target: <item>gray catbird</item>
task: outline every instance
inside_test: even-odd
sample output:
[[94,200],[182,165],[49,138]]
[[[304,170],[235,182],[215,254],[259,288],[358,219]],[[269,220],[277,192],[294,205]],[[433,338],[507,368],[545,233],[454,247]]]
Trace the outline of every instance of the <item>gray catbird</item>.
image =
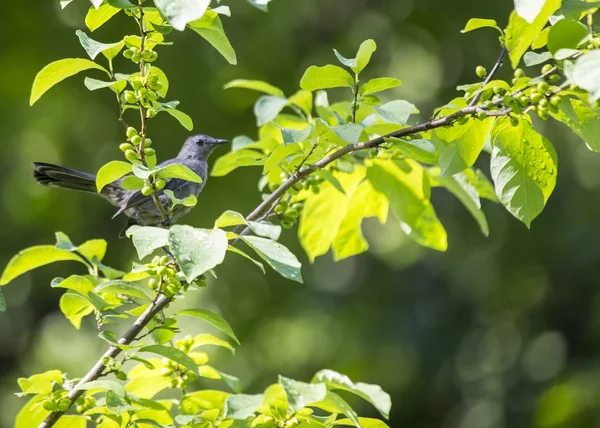
[[[130,191],[122,189],[120,185],[121,179],[104,187],[101,192],[97,193],[95,175],[47,163],[34,162],[34,177],[37,182],[44,185],[98,194],[106,199],[118,209],[116,216],[122,213],[130,219],[126,227],[135,224],[146,226],[162,225],[163,220],[151,196],[145,196],[139,191]],[[177,198],[182,199],[190,195],[198,196],[206,183],[208,169],[207,160],[214,149],[221,144],[230,142],[205,135],[196,135],[188,138],[176,158],[168,160],[157,166],[162,167],[175,163],[185,165],[202,178],[202,183],[194,183],[180,179],[171,179],[164,188],[173,191]],[[179,205],[172,210],[171,221],[175,221],[190,211],[190,207]],[[160,201],[168,212],[171,205],[169,197],[161,190],[159,194]]]

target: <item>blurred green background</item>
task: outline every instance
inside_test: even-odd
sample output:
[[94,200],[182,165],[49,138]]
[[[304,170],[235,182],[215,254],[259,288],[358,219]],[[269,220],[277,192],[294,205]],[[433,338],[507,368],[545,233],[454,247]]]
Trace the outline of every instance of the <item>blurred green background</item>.
[[[600,427],[600,280],[598,274],[600,241],[600,158],[559,124],[542,124],[541,130],[555,145],[559,155],[559,182],[546,210],[529,231],[499,206],[484,202],[492,236],[484,238],[464,208],[443,190],[433,191],[437,213],[449,232],[450,248],[445,255],[417,247],[404,237],[393,222],[384,227],[367,222],[364,229],[372,245],[368,254],[335,264],[328,254],[309,266],[291,231],[282,238],[304,260],[305,285],[297,285],[269,272],[265,278],[252,264],[234,256],[216,270],[219,277],[203,294],[192,294],[185,306],[200,305],[222,313],[243,341],[236,356],[215,352],[217,368],[243,378],[247,392],[259,392],[280,374],[308,381],[316,370],[329,367],[360,381],[381,384],[393,397],[391,427],[447,428]],[[350,57],[364,38],[375,38],[379,48],[365,77],[394,76],[405,82],[396,94],[418,105],[425,119],[431,110],[456,96],[455,86],[477,80],[473,70],[479,63],[491,67],[499,52],[497,33],[490,29],[465,35],[458,33],[470,17],[494,18],[504,26],[513,2],[462,0],[274,0],[269,14],[262,14],[242,0],[230,0],[234,16],[223,21],[240,63],[230,67],[204,40],[191,32],[172,34],[175,47],[159,49],[159,65],[171,79],[170,99],[181,100],[181,109],[194,117],[196,131],[228,139],[241,134],[257,136],[251,108],[257,94],[243,90],[222,91],[223,84],[234,78],[264,79],[293,94],[306,66],[334,63],[333,46]],[[109,240],[108,264],[126,268],[135,256],[131,243],[116,238],[124,220],[110,220],[114,209],[97,197],[36,186],[31,176],[31,161],[48,161],[92,172],[119,155],[122,130],[116,119],[113,94],[108,91],[87,92],[81,74],[53,89],[31,109],[27,104],[34,75],[47,63],[64,57],[86,57],[74,33],[82,27],[88,1],[78,0],[61,12],[57,0],[31,3],[4,2],[0,19],[0,172],[0,265],[25,246],[54,242],[53,231],[64,231],[76,244],[95,237]],[[3,288],[10,308],[0,315],[0,426],[9,428],[24,399],[15,398],[17,378],[57,367],[75,377],[83,374],[105,347],[90,319],[76,332],[58,310],[59,290],[49,288],[52,277],[70,274],[80,266],[59,263],[24,276]],[[248,168],[208,182],[197,207],[185,220],[195,226],[210,226],[217,215],[228,208],[247,213],[260,201],[256,185],[260,170]],[[188,134],[171,117],[160,115],[150,123],[150,134],[162,160],[174,155]],[[135,32],[131,22],[121,15],[91,36],[103,42],[114,42],[126,31]],[[193,321],[183,327],[191,333],[201,332],[204,327]],[[125,73],[132,64],[121,58],[115,66]],[[357,403],[363,415],[376,416],[373,408]],[[511,78],[506,64],[501,76]],[[485,154],[479,166],[487,170]]]

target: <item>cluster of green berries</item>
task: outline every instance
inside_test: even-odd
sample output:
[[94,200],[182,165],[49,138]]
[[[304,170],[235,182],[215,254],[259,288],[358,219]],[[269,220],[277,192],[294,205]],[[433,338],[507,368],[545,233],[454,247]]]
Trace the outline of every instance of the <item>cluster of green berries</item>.
[[149,281],[148,286],[153,290],[161,290],[166,297],[171,297],[178,293],[184,286],[177,278],[177,271],[174,263],[168,256],[164,255],[165,256],[157,256],[146,266],[151,269],[149,273],[153,276]]
[[[277,419],[272,416],[263,415],[259,416],[260,420],[257,419],[253,424],[256,428],[294,428],[299,426],[300,422],[297,417],[293,417],[289,419]],[[271,411],[275,410],[272,407]]]
[[53,392],[47,397],[43,403],[43,408],[48,411],[55,412],[64,412],[68,410],[72,403],[71,399],[67,397],[67,392],[64,390],[58,390]]
[[[542,74],[545,78],[545,80],[529,87],[516,95],[505,95],[503,98],[503,104],[509,107],[517,114],[521,113],[525,107],[533,107],[540,118],[544,120],[548,119],[551,112],[558,113],[561,96],[557,94],[558,88],[549,84],[554,83],[561,78],[557,75],[552,73],[553,68],[550,64],[546,64],[542,69]],[[524,73],[520,68],[514,71],[516,76],[524,77]]]
[[160,97],[159,91],[163,88],[163,84],[160,80],[160,77],[155,73],[150,72],[145,79],[135,78],[130,79],[130,83],[132,90],[127,90],[122,93],[122,102],[126,104],[135,105],[140,105],[147,109],[146,112],[146,118],[153,118],[158,112],[154,105],[154,104]]
[[101,360],[103,364],[109,373],[114,373],[118,380],[127,380],[127,374],[121,370],[122,368],[122,363],[118,361],[111,357],[105,357]]
[[127,160],[132,163],[138,163],[144,158],[152,158],[156,156],[155,150],[151,148],[152,142],[150,138],[140,135],[136,129],[132,127],[130,127],[126,130],[127,142],[120,145],[119,148],[124,154]]
[[91,396],[87,397],[82,396],[77,399],[76,404],[76,411],[81,414],[92,408],[96,406],[96,400],[95,398]]
[[287,201],[282,199],[273,211],[281,217],[281,226],[286,229],[290,229],[294,226],[297,221],[304,206],[304,202],[297,202],[290,205]]
[[[160,374],[165,377],[172,377],[171,382],[171,388],[187,389],[189,382],[193,382],[198,379],[198,375],[193,371],[189,370],[185,367],[167,358],[163,358],[161,361],[164,366],[160,371]],[[175,347],[179,350],[187,354],[191,352],[194,341],[190,335],[185,338],[177,341]],[[198,364],[204,363],[204,361],[199,361],[193,360]],[[193,354],[190,358],[194,359]]]
[[137,64],[142,60],[149,63],[156,61],[158,57],[158,53],[152,50],[141,50],[137,47],[133,46],[123,51],[123,56],[128,59]]

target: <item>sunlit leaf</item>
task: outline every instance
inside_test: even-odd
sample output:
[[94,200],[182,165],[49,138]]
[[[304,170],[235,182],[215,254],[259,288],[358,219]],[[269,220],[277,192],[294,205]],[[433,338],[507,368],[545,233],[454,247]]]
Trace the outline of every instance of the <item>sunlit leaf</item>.
[[241,239],[248,244],[252,249],[276,271],[286,278],[302,283],[301,264],[293,253],[290,252],[286,247],[279,243],[265,238],[253,236],[245,236]]
[[472,18],[467,23],[465,27],[460,33],[466,33],[477,29],[489,27],[494,28],[500,30],[495,20],[490,19]]
[[177,363],[182,365],[188,369],[198,374],[198,367],[196,363],[184,352],[180,350],[173,347],[160,345],[151,345],[140,348],[138,352],[147,352],[156,354],[167,358]]
[[300,85],[303,90],[314,91],[320,89],[325,89],[339,87],[346,87],[353,88],[355,84],[352,76],[345,70],[339,67],[331,65],[327,65],[322,67],[312,66],[307,69],[301,80]]
[[283,98],[285,97],[284,92],[280,89],[266,82],[254,80],[249,80],[240,79],[231,81],[225,85],[224,84],[224,89],[237,88],[242,88],[249,89],[265,93],[265,94]]
[[221,316],[210,311],[202,309],[188,309],[177,312],[175,315],[183,315],[192,316],[203,320],[209,323],[232,338],[236,343],[240,344],[231,327]]
[[132,164],[127,162],[119,161],[111,161],[101,167],[97,174],[96,179],[96,183],[97,191],[101,192],[103,188],[107,185],[132,172]]
[[169,231],[166,229],[155,227],[150,227],[132,226],[126,231],[126,236],[131,238],[137,251],[140,260],[153,253],[157,249],[167,246],[168,242]]
[[564,97],[559,106],[560,110],[556,113],[552,113],[552,116],[566,125],[577,135],[583,140],[590,149],[596,152],[600,152],[600,112],[591,108],[586,104],[578,99]]
[[312,384],[296,381],[279,375],[279,383],[283,388],[286,394],[291,410],[296,411],[317,402],[324,400],[327,394],[327,390],[325,385],[321,383],[317,384]]

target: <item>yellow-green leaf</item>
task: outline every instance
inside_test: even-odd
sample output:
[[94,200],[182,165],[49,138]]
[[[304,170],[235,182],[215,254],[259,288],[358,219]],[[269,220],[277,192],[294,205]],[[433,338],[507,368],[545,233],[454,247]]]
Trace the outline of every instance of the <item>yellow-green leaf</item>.
[[42,95],[59,82],[84,70],[95,69],[101,70],[109,74],[105,68],[88,59],[74,58],[69,58],[53,62],[44,67],[36,76],[33,84],[30,99],[30,105],[33,105]]
[[110,5],[104,2],[98,9],[91,7],[88,12],[85,18],[85,22],[87,27],[93,32],[100,27],[109,20],[121,10]]
[[111,161],[100,168],[97,174],[96,181],[96,186],[99,193],[107,185],[132,172],[132,164],[126,162],[120,161]]

